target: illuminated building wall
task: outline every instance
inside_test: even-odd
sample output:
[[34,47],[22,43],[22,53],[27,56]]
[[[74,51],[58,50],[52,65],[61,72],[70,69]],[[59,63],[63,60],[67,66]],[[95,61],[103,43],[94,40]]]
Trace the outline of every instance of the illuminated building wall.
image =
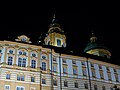
[[[90,90],[90,88],[93,90],[112,90],[112,89],[116,84],[119,89],[120,87],[120,66],[115,64],[114,64],[94,58],[89,57],[84,55],[77,55],[73,53],[71,54],[65,53],[63,49],[64,53],[58,52],[57,52],[55,48],[49,46],[54,46],[60,50],[64,47],[65,48],[66,46],[66,38],[63,30],[61,29],[54,16],[52,23],[44,40],[45,44],[46,45],[32,45],[32,43],[29,38],[25,35],[18,36],[18,38],[13,41],[5,41],[7,40],[0,41],[0,90]],[[92,42],[86,47],[85,52],[95,55],[96,55],[96,51],[98,56],[102,55],[102,56],[106,55],[109,59],[111,55],[110,52],[100,45],[99,47],[102,47],[102,49],[96,49],[96,45],[95,41],[96,37],[92,38]],[[94,43],[94,47],[91,48],[91,47]]]
[[[5,90],[4,88],[11,88],[6,90],[20,90],[16,88],[25,88],[22,90],[38,90],[42,89],[43,90],[47,90],[47,89],[51,90],[51,76],[50,72],[51,66],[51,50],[48,48],[44,48],[40,46],[37,46],[26,44],[16,42],[4,41],[0,41],[0,58],[1,56],[0,63],[0,90]],[[92,88],[94,88],[94,85],[97,85],[97,88],[102,88],[105,84],[106,90],[108,90],[115,84],[120,85],[120,66],[100,61],[84,57],[78,56],[69,55],[65,54],[61,54],[61,69],[62,89],[65,90],[75,89],[77,90],[82,89],[80,90],[87,88],[87,86],[89,87],[88,73],[87,64],[87,60],[88,60],[90,75],[92,84]],[[53,69],[53,86],[54,90],[58,90],[58,87],[60,90],[60,86],[59,59],[59,53],[55,53],[53,49],[52,53],[53,61],[52,65]]]

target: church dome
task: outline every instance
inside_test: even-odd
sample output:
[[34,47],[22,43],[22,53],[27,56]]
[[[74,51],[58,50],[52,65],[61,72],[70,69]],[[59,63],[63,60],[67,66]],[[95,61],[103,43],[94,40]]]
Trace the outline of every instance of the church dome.
[[84,52],[86,52],[93,49],[103,49],[110,50],[101,42],[91,42],[87,44],[84,50]]
[[99,56],[103,57],[110,58],[111,54],[109,50],[104,44],[104,43],[97,40],[97,37],[93,36],[93,32],[92,34],[92,38],[91,36],[90,41],[86,46],[84,50],[84,52],[90,54]]

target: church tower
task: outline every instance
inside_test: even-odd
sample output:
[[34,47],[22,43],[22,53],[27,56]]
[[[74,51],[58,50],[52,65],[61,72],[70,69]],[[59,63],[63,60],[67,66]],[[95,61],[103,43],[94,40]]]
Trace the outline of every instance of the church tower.
[[58,47],[66,47],[66,37],[64,33],[64,32],[63,28],[62,30],[55,16],[55,13],[52,20],[52,22],[49,26],[49,29],[47,34],[46,35],[45,40],[44,38],[45,45],[50,45]]

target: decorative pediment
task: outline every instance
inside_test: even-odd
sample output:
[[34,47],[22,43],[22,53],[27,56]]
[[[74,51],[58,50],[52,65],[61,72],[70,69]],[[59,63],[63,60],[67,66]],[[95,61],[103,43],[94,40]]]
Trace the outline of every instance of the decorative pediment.
[[26,35],[20,35],[22,36],[18,36],[17,40],[16,38],[15,41],[19,41],[29,43],[33,43],[29,40],[31,39],[26,36]]

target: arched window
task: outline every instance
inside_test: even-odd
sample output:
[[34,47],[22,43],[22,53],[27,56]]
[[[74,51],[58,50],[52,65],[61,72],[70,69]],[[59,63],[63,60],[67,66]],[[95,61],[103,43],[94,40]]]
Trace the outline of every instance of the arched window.
[[59,39],[57,39],[57,45],[60,46],[61,46],[61,40]]

